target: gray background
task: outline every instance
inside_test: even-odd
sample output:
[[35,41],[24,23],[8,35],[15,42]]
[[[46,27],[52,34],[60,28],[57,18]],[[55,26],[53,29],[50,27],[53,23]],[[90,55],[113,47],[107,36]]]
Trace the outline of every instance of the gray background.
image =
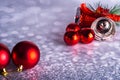
[[[20,73],[16,72],[12,72],[7,76],[8,80],[120,80],[120,39],[119,34],[120,36],[120,30],[118,26],[116,26],[117,31],[115,35],[111,40],[105,41],[93,41],[92,43],[88,44],[84,44],[78,43],[77,45],[73,46],[68,46],[64,43],[63,38],[64,32],[65,34],[65,29],[66,27],[69,23],[74,22],[74,18],[76,10],[76,9],[82,1],[83,2],[89,3],[94,6],[96,3],[100,1],[104,6],[108,5],[109,8],[116,4],[119,4],[119,0],[105,0],[97,1],[99,0],[92,1],[94,0],[86,0],[88,1],[80,0],[29,0],[0,0],[0,42],[5,44],[9,47],[10,51],[11,51],[15,44],[23,40],[29,40],[33,42],[40,48],[41,54],[40,60],[38,64],[33,68],[29,70],[24,71]],[[11,62],[9,66],[8,64],[7,70],[11,71],[16,69],[15,65]],[[0,76],[0,80],[6,80],[4,77]],[[105,3],[108,2],[110,3]]]

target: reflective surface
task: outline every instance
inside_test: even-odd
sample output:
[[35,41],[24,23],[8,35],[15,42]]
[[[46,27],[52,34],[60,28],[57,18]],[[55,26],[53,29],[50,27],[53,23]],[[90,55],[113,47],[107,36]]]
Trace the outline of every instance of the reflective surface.
[[[116,27],[117,32],[116,33],[112,40],[106,41],[93,41],[92,43],[88,44],[82,44],[80,43],[74,46],[68,46],[64,43],[63,36],[65,32],[66,27],[69,23],[74,22],[74,16],[76,12],[76,8],[80,5],[80,0],[27,0],[0,0],[0,41],[8,46],[11,51],[13,47],[17,43],[22,40],[29,40],[37,44],[41,50],[41,57],[39,63],[33,68],[20,73],[14,72],[16,73],[11,73],[6,77],[10,80],[120,80],[120,36],[119,38],[120,32],[120,28]],[[8,65],[7,70],[11,71],[16,69],[16,68],[11,61],[9,67]],[[112,6],[112,4],[117,3],[118,0],[112,1],[114,0],[110,0],[108,5]],[[1,76],[0,75],[0,80],[4,80],[6,79]],[[90,0],[87,1],[91,1],[91,4],[94,3]],[[94,1],[98,2],[98,0]]]
[[116,30],[115,26],[116,28],[115,22],[112,20],[108,18],[105,17],[101,17],[97,19],[92,23],[91,28],[94,30],[95,34],[95,39],[98,40],[103,40],[101,41],[106,40],[112,38],[113,38],[114,34],[115,35]]
[[110,22],[106,19],[103,19],[99,21],[98,22],[96,26],[96,27],[98,31],[99,32],[103,34],[107,33],[111,28],[112,27]]

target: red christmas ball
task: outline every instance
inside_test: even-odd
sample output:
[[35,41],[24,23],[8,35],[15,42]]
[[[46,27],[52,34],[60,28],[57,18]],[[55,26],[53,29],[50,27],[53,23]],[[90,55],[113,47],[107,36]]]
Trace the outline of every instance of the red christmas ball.
[[23,69],[29,69],[35,66],[38,62],[40,58],[40,51],[38,47],[33,43],[29,41],[20,41],[22,42],[17,43],[14,47],[12,51],[12,59],[14,64],[19,67],[20,66],[22,65],[23,67]]
[[93,30],[90,28],[82,28],[80,32],[80,41],[83,43],[88,44],[86,43],[91,43],[94,39],[95,38],[95,34]]
[[78,24],[74,23],[70,23],[67,27],[66,30],[67,32],[72,31],[76,32],[80,30],[80,28]]
[[5,44],[0,43],[0,69],[3,69],[4,68],[9,64],[10,60],[10,52],[8,48],[6,47],[8,46],[3,45]]
[[69,31],[71,32],[66,32],[64,35],[64,40],[66,44],[70,45],[74,45],[78,43],[80,38],[79,39],[79,34],[77,32]]

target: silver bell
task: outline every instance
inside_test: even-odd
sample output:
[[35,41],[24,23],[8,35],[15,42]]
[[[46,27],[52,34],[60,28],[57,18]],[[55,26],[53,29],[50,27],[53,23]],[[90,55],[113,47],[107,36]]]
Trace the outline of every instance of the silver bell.
[[92,23],[91,28],[94,30],[95,34],[95,39],[98,40],[105,40],[112,37],[115,33],[115,26],[116,26],[114,21],[109,18],[103,17],[99,17],[101,18],[98,18]]

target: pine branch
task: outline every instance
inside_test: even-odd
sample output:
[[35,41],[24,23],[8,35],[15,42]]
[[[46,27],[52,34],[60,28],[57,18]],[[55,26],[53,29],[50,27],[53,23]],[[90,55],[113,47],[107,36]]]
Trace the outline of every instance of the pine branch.
[[118,13],[120,9],[120,5],[115,5],[110,11],[110,13],[114,14],[114,12],[115,14],[117,10],[117,14]]
[[116,5],[111,9],[110,13],[114,12],[112,11],[115,10],[117,7],[117,5]]
[[112,14],[120,15],[120,9],[117,9],[113,11]]

